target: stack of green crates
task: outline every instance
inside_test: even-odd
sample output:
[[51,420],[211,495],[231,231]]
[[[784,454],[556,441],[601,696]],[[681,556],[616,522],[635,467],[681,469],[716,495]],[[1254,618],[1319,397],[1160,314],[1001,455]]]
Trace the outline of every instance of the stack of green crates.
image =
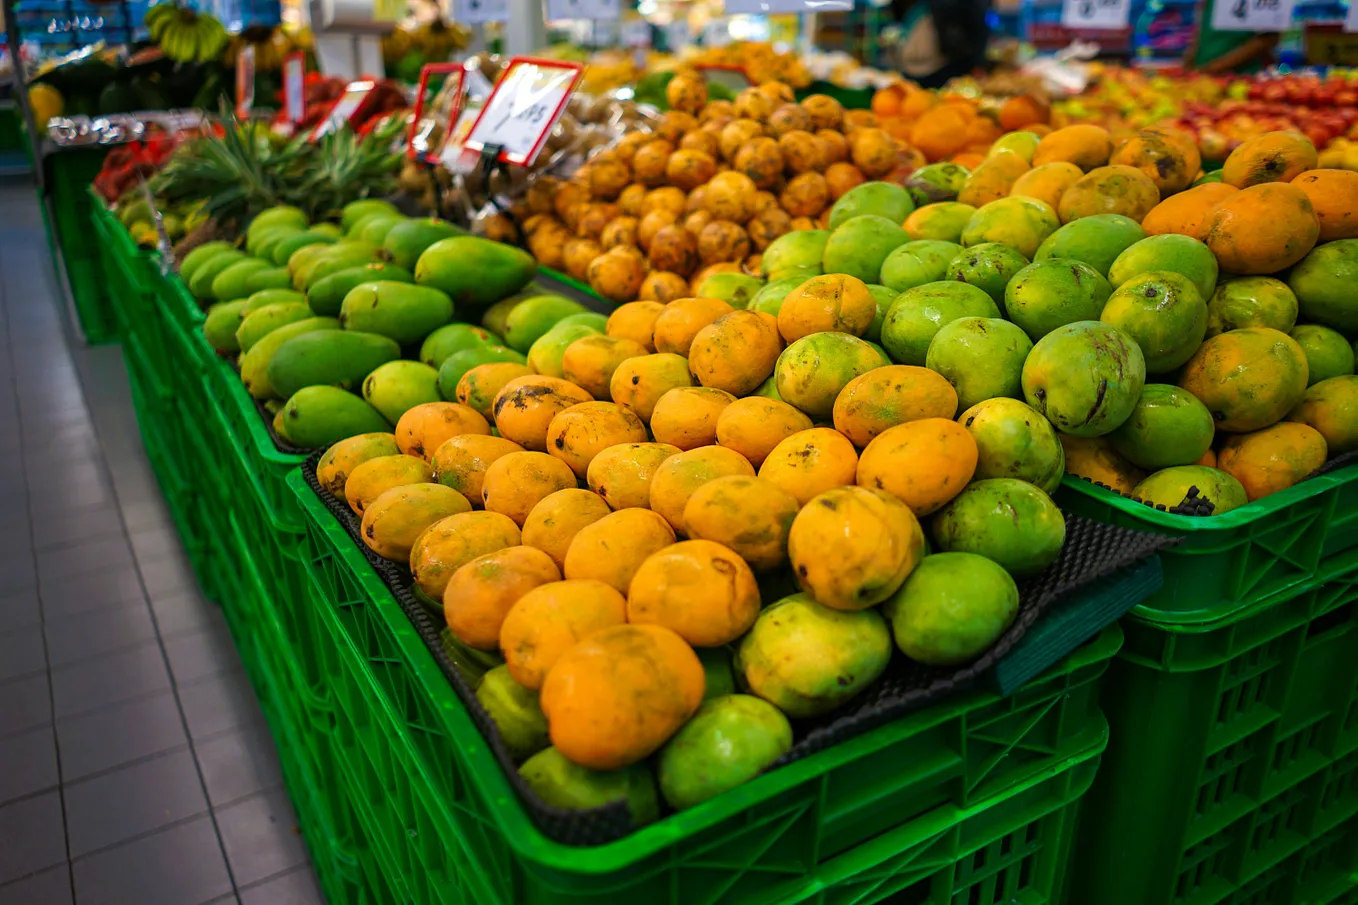
[[1110,668],[1100,699],[1112,729],[1109,748],[1082,817],[1085,829],[1074,859],[1073,905],[1349,905],[1358,901],[1358,465],[1302,483],[1230,513],[1208,518],[1164,514],[1089,484],[1069,482],[1059,498],[1071,511],[1102,520],[1179,535],[1185,543],[1162,554],[1166,585],[1123,621],[1127,644]]
[[41,158],[47,195],[43,208],[49,243],[54,259],[63,264],[82,333],[90,344],[113,342],[119,337],[113,309],[115,302],[99,251],[93,221],[103,204],[88,188],[101,168],[108,149],[104,145],[61,149],[47,154]]
[[1098,681],[1122,641],[1116,626],[1008,698],[976,690],[831,747],[615,842],[589,849],[564,845],[546,837],[530,819],[490,748],[408,618],[355,543],[297,472],[288,478],[306,518],[307,619],[325,636],[301,671],[328,677],[335,707],[329,742],[344,778],[333,807],[353,806],[396,902],[424,905],[533,905],[646,901],[655,905],[704,905],[783,902],[866,903],[885,900],[942,905],[1062,901],[1079,799],[1092,780],[1108,733],[1096,702]]

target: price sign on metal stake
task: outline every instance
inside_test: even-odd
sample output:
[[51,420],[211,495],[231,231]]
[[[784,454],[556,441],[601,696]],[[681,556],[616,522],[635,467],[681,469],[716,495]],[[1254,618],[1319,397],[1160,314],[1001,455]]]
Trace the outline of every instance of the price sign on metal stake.
[[467,149],[478,154],[486,147],[494,145],[501,147],[499,160],[521,166],[532,164],[582,77],[583,66],[566,62],[516,57],[511,61],[473,125],[465,143]]
[[1118,30],[1127,28],[1130,23],[1130,0],[1064,0],[1061,23],[1065,28],[1089,30]]
[[1282,32],[1290,26],[1293,8],[1293,0],[1219,0],[1214,4],[1211,25],[1217,30],[1258,32]]
[[[425,64],[422,69],[414,107],[407,152],[412,159],[423,159],[446,136],[462,110],[466,83],[465,70],[461,63]],[[445,78],[434,97],[429,97],[429,84],[432,77],[441,75]]]
[[305,80],[305,54],[301,52],[290,53],[285,59],[283,66],[283,78],[285,115],[289,122],[295,124],[305,119],[306,113]]
[[249,117],[254,104],[255,62],[255,48],[252,44],[248,44],[237,54],[236,67],[236,97],[235,112],[238,119],[245,119]]

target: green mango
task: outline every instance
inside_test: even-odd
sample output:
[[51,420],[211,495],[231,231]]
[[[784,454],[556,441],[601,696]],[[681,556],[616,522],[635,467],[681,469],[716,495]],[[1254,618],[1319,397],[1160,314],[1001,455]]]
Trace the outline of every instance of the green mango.
[[865,283],[877,283],[882,278],[883,265],[892,251],[910,241],[910,237],[900,225],[900,221],[872,214],[865,214],[847,219],[833,230],[823,252],[822,269],[827,273],[839,273],[853,276]]
[[336,387],[326,386],[310,386],[302,389],[289,398],[281,413],[288,441],[300,448],[321,448],[360,434],[390,430],[390,426],[378,412],[356,395]]
[[642,826],[658,819],[660,814],[659,799],[654,778],[644,762],[616,771],[596,771],[571,763],[552,746],[530,757],[520,768],[519,773],[531,790],[549,805],[566,810],[589,810],[614,801],[626,802],[634,825]]
[[341,217],[340,228],[346,233],[350,231],[357,222],[367,216],[377,213],[387,213],[392,214],[399,213],[394,204],[384,199],[361,199],[346,204],[341,211]]
[[290,397],[304,386],[329,385],[348,390],[359,390],[368,375],[379,366],[400,358],[400,348],[393,340],[373,334],[342,330],[310,332],[290,339],[274,353],[268,367],[268,379],[274,390],[280,397]]
[[525,357],[516,351],[497,345],[480,345],[454,353],[443,361],[438,370],[437,385],[442,398],[449,401],[456,400],[456,387],[466,372],[479,365],[497,362],[525,363]]
[[890,621],[897,646],[915,662],[939,666],[958,666],[974,660],[991,647],[1013,622],[1017,614],[1019,595],[1014,579],[1002,566],[978,554],[967,552],[942,552],[925,557],[898,591],[880,608]]
[[398,360],[388,362],[374,369],[363,382],[362,392],[365,400],[394,425],[404,413],[417,405],[442,400],[438,387],[438,371],[422,362]]
[[288,265],[292,254],[301,248],[311,245],[333,245],[338,238],[316,228],[311,229],[293,234],[285,238],[274,246],[270,256],[275,265],[282,266]]
[[277,328],[313,317],[311,310],[304,304],[293,302],[285,302],[264,306],[246,315],[237,331],[236,339],[242,352],[247,352],[263,337]]
[[345,329],[376,333],[387,336],[403,345],[419,342],[436,329],[452,320],[455,308],[447,295],[435,289],[392,281],[379,280],[360,284],[347,293],[341,306],[340,319]]
[[508,315],[519,304],[527,298],[522,296],[510,296],[495,303],[486,310],[481,319],[481,326],[496,335],[503,338],[506,332]]
[[246,316],[268,305],[284,303],[305,303],[306,297],[302,293],[289,289],[264,289],[253,293],[246,299],[247,303],[242,315]]
[[568,325],[584,325],[592,327],[599,333],[605,333],[608,318],[603,314],[592,311],[586,311],[570,315],[558,321],[557,326]]
[[476,696],[494,722],[514,762],[521,763],[550,745],[547,722],[538,702],[538,693],[518,684],[510,675],[507,666],[501,665],[486,672],[476,690]]
[[252,397],[259,400],[266,400],[277,396],[268,378],[268,367],[273,356],[288,340],[312,331],[339,330],[339,322],[333,318],[317,318],[313,317],[285,325],[269,333],[241,356],[239,363],[242,381]]
[[559,324],[537,340],[528,351],[527,362],[536,373],[559,378],[563,376],[563,359],[566,348],[579,339],[593,335],[598,335],[599,331],[590,326],[582,324],[567,325]]
[[585,307],[577,302],[559,295],[539,295],[523,299],[506,316],[504,338],[507,346],[522,353],[527,353],[536,341],[554,327],[558,322],[571,315],[587,312]]
[[764,280],[744,274],[734,273],[717,273],[708,277],[697,287],[696,294],[701,297],[722,299],[736,309],[745,309],[766,284]]
[[335,272],[313,283],[306,293],[307,302],[318,316],[335,316],[339,314],[344,298],[350,290],[362,283],[380,280],[391,282],[413,283],[413,276],[409,271],[391,264],[378,262],[360,265]]
[[205,338],[211,347],[219,353],[232,354],[240,352],[240,347],[235,334],[244,318],[246,303],[245,299],[215,304],[208,310],[203,328]]
[[254,291],[247,286],[247,279],[259,271],[271,269],[271,264],[256,258],[247,258],[232,264],[218,274],[212,282],[211,291],[214,298],[221,301],[230,301],[247,297]]
[[303,211],[292,205],[279,205],[259,213],[250,223],[247,229],[248,234],[274,227],[281,227],[291,226],[297,229],[305,229],[307,225],[307,219]]
[[283,243],[292,239],[297,236],[305,234],[305,230],[292,228],[272,228],[259,234],[259,238],[254,247],[248,249],[252,255],[272,264],[276,249]]
[[749,695],[730,694],[706,700],[697,712],[666,744],[660,753],[658,771],[660,789],[665,800],[676,810],[687,809],[750,780],[789,751],[794,740],[791,725],[779,709],[763,699]]
[[501,339],[483,328],[471,324],[453,323],[439,328],[427,336],[421,346],[419,360],[437,369],[448,357],[463,350],[485,345],[499,345]]
[[830,236],[828,230],[802,230],[787,233],[773,240],[764,251],[761,258],[761,268],[764,275],[771,281],[804,274],[805,278],[821,274],[821,264],[825,248]]
[[979,554],[999,564],[1015,577],[1033,576],[1041,572],[1057,558],[1064,542],[1066,530],[1063,516],[1047,494],[1028,481],[1017,478],[992,478],[974,481],[933,516],[930,522],[931,533],[941,552],[965,552]]
[[459,236],[441,240],[428,247],[418,259],[415,270],[416,283],[443,291],[457,304],[479,308],[487,306],[523,289],[537,273],[537,261],[526,252],[511,246],[474,236]]
[[375,216],[365,219],[361,231],[357,234],[361,240],[381,247],[387,235],[396,225],[407,220],[403,215],[398,215]]
[[210,300],[215,299],[212,289],[213,283],[218,275],[234,264],[247,260],[247,256],[242,252],[232,249],[217,252],[197,266],[187,284],[192,295],[199,300]]
[[282,290],[291,288],[291,279],[290,275],[285,267],[272,266],[262,269],[258,269],[246,277],[245,283],[248,294],[253,294],[264,289],[277,289]]
[[450,223],[436,218],[425,218],[398,221],[386,234],[382,243],[383,250],[387,253],[394,264],[408,270],[413,270],[421,254],[435,242],[458,235],[460,231]]
[[205,243],[188,252],[179,265],[179,275],[182,281],[187,285],[198,268],[220,252],[234,250],[229,242],[214,240]]
[[904,186],[894,183],[877,181],[863,183],[851,189],[839,198],[831,208],[828,225],[832,232],[849,220],[860,216],[869,215],[881,217],[899,225],[913,212],[915,205],[910,193]]
[[[302,273],[294,272],[293,277],[294,288],[300,288],[308,292],[318,282],[326,277],[344,270],[372,263],[381,263],[377,253],[367,243],[354,245],[336,243],[316,257]],[[298,276],[302,275],[302,286],[298,286]]]

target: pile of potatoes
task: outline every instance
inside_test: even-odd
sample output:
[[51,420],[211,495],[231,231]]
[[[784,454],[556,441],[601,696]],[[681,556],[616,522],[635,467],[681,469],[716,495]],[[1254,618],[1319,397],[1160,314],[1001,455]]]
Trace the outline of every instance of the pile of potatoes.
[[796,103],[790,86],[774,81],[741,91],[733,101],[709,100],[705,80],[695,72],[682,72],[669,83],[666,95],[671,108],[649,129],[627,131],[614,146],[598,151],[568,180],[541,178],[527,191],[518,210],[527,247],[540,263],[588,283],[599,296],[621,303],[639,299],[665,302],[693,295],[708,275],[725,272],[759,273],[759,255],[775,238],[792,231],[823,227],[833,202],[852,188],[873,178],[899,182],[925,160],[878,126],[872,111],[846,110],[834,98],[816,94]]

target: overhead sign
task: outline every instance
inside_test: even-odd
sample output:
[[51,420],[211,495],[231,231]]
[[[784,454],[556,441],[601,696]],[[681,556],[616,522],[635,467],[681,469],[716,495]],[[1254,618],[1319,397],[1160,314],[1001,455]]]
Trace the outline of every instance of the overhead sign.
[[725,0],[725,15],[764,15],[798,13],[845,12],[852,10],[853,6],[852,0]]
[[1291,24],[1293,1],[1289,0],[1217,0],[1213,8],[1211,24],[1214,29],[1225,31],[1244,31],[1258,33],[1273,33],[1285,31]]
[[621,0],[546,0],[546,19],[551,20],[564,20],[577,19],[594,20],[617,19],[621,14]]
[[478,24],[508,21],[509,17],[508,0],[455,0],[454,7],[455,12],[454,17],[457,21],[469,24]]
[[[1130,24],[1130,0],[1064,0],[1062,11],[1061,24],[1067,28],[1093,30],[1117,30],[1125,28]],[[1219,4],[1227,0],[1218,0]]]

